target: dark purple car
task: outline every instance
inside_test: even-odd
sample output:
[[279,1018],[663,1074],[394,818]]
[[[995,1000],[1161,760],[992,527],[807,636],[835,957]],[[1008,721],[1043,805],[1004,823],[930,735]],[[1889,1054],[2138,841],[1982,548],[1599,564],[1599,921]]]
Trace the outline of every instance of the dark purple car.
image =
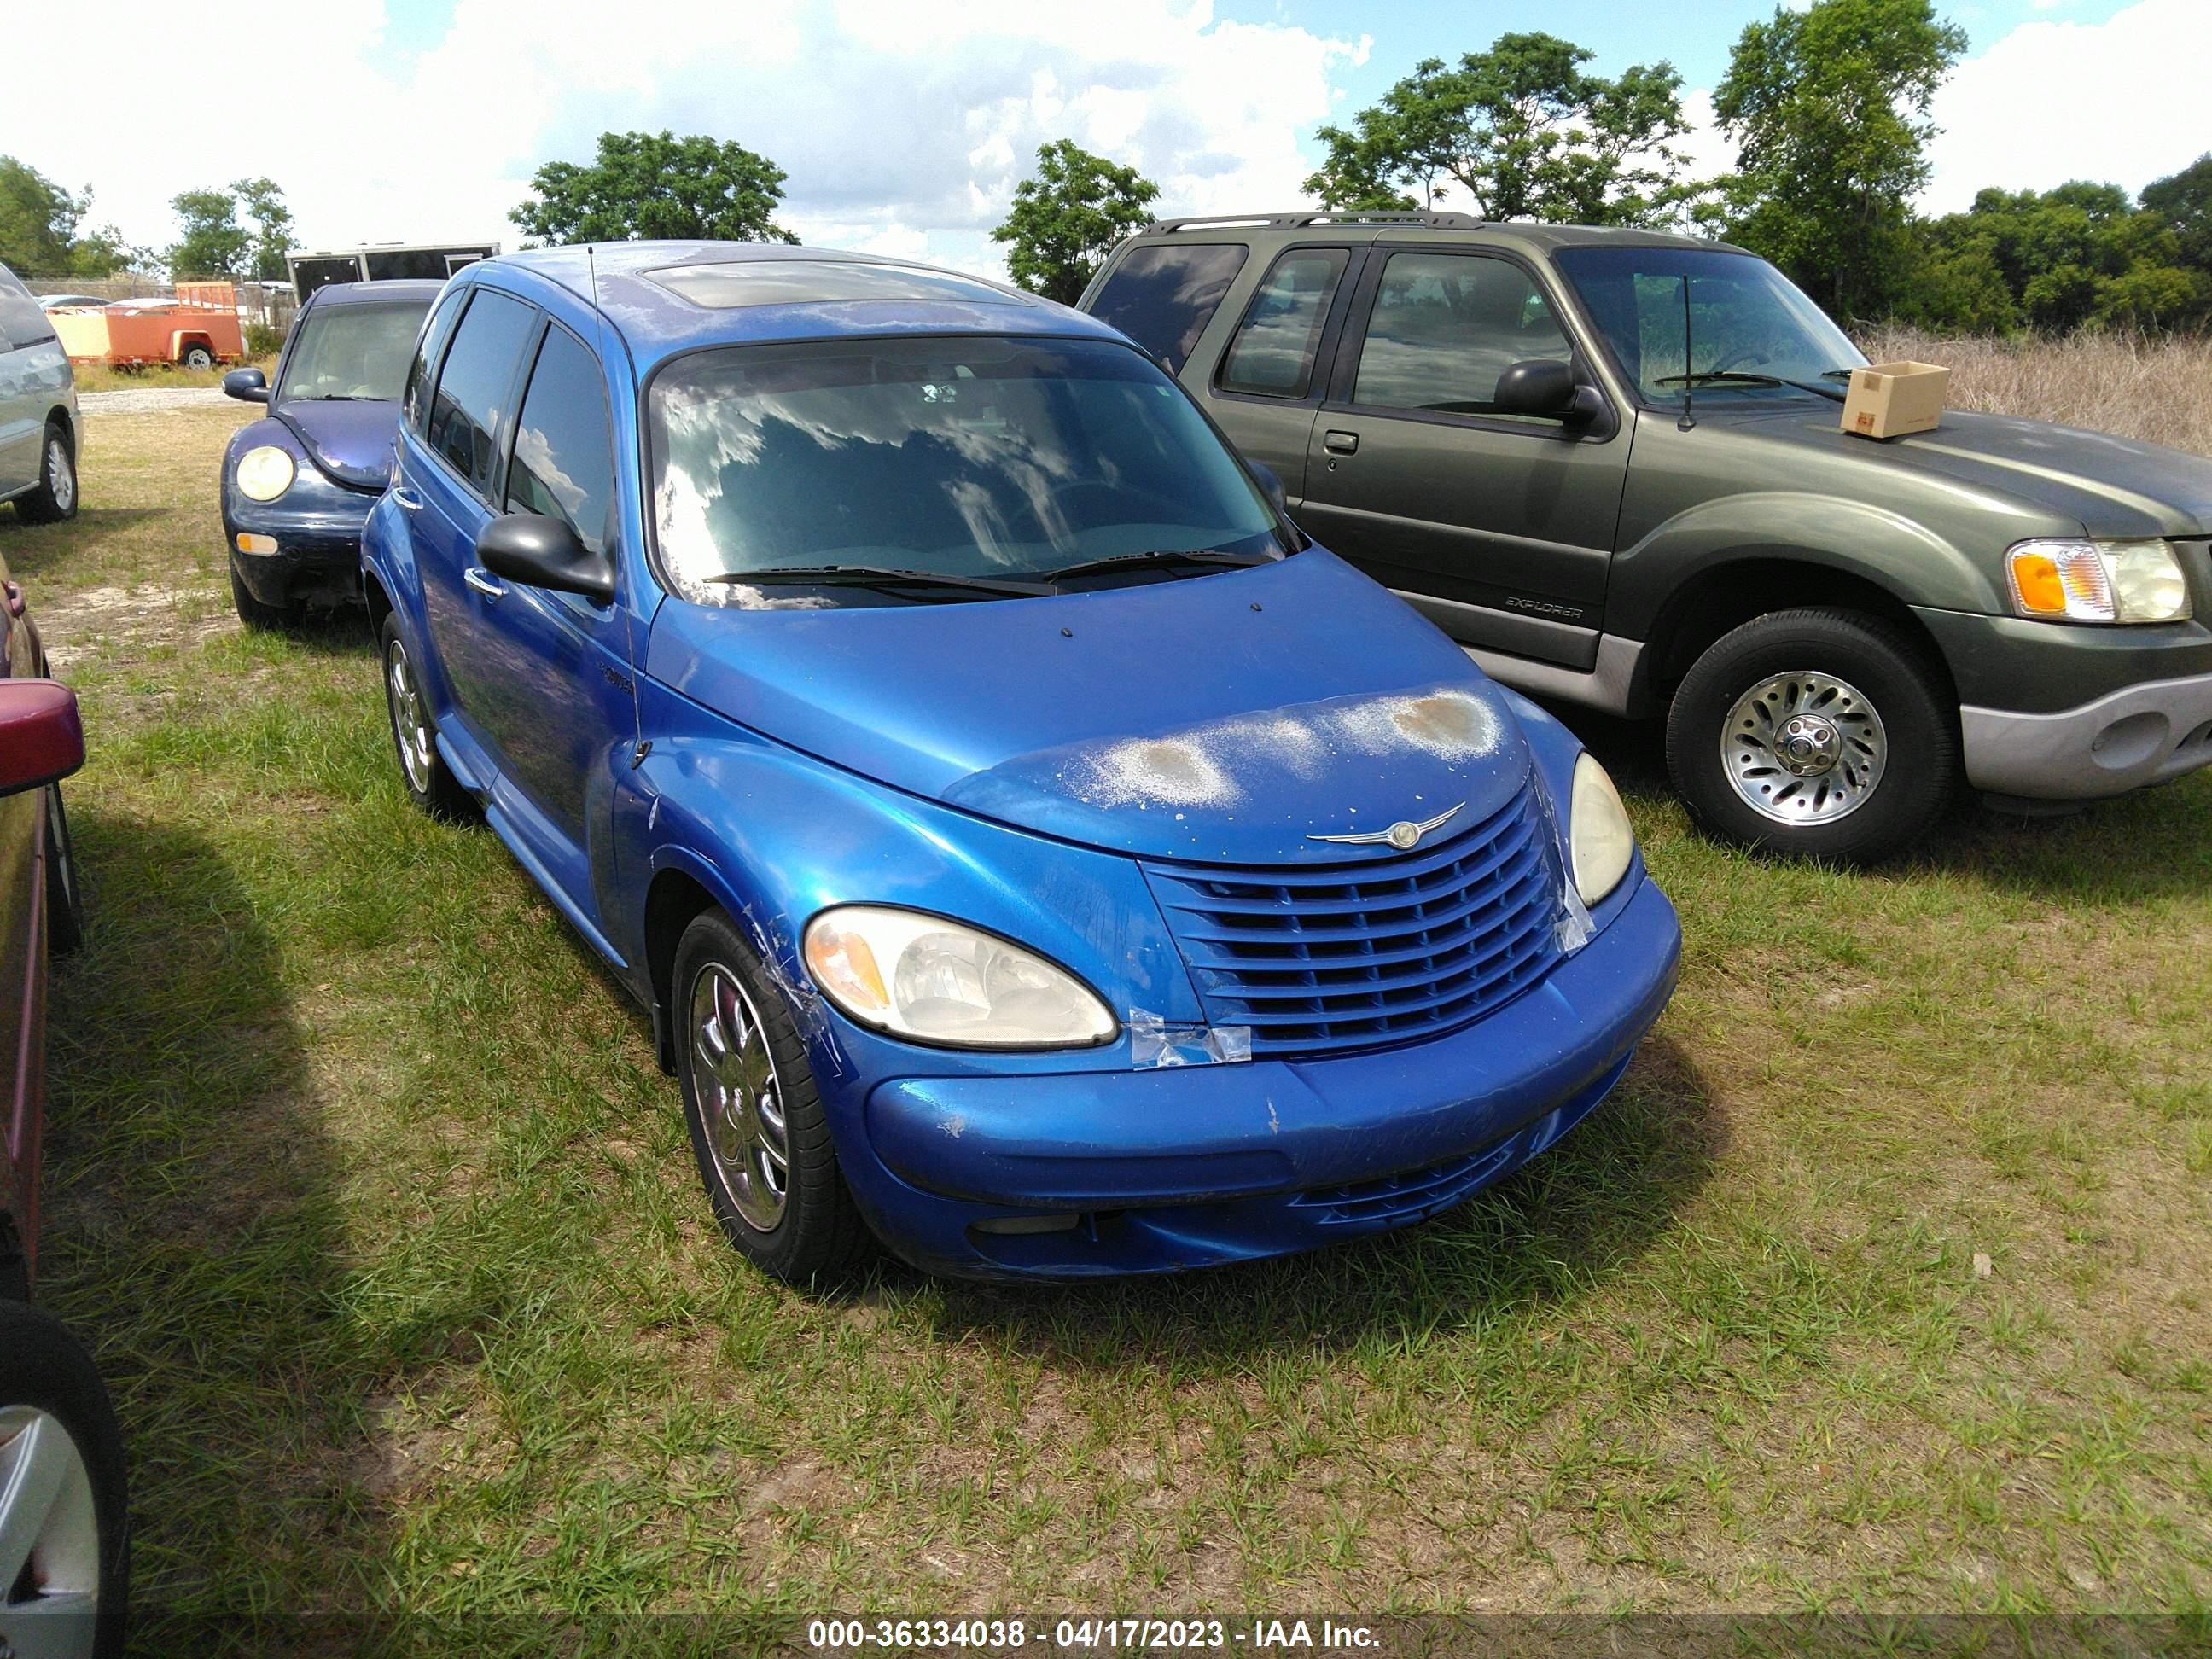
[[428,280],[333,284],[316,290],[301,309],[277,365],[273,388],[258,368],[234,370],[222,381],[230,397],[269,405],[269,416],[234,434],[223,460],[222,504],[234,603],[242,623],[260,629],[285,625],[309,608],[332,608],[360,599],[358,541],[364,520],[386,486],[398,427],[399,393],[422,319],[443,285]]

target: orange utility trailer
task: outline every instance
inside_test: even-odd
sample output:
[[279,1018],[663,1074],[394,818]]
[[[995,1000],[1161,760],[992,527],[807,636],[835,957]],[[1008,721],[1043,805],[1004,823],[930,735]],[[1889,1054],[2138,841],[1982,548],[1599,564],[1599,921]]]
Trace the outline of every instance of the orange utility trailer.
[[132,367],[157,362],[204,368],[240,360],[246,356],[234,283],[179,283],[174,299],[122,300],[100,307],[68,307],[49,313],[57,335],[71,362]]

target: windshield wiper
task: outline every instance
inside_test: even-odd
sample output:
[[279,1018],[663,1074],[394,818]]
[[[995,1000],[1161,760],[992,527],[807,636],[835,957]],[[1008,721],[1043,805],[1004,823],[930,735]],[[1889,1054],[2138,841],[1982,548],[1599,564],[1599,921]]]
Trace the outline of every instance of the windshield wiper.
[[870,586],[944,586],[1014,596],[1046,596],[1058,592],[1048,581],[978,577],[944,573],[857,565],[809,567],[717,572],[698,578],[704,582],[757,586],[787,582]]
[[1273,556],[1266,554],[1240,554],[1215,550],[1158,550],[1115,556],[1081,562],[1043,573],[1045,579],[1054,581],[1103,572],[1186,563],[1244,567],[1273,562]]
[[1700,386],[1716,383],[1766,386],[1806,391],[1833,401],[1843,402],[1844,395],[1833,387],[1807,381],[1739,371],[1711,371],[1691,374],[1659,377],[1655,384]]

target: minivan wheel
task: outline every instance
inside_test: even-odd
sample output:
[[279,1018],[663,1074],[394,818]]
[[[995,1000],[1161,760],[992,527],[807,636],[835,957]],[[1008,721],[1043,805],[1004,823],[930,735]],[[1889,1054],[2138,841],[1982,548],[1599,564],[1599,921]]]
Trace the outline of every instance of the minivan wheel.
[[50,787],[45,833],[46,925],[49,952],[64,956],[77,951],[82,941],[83,913],[74,852],[59,784]]
[[381,629],[381,653],[391,728],[404,785],[416,806],[433,817],[451,821],[464,821],[474,814],[475,800],[452,775],[435,745],[435,726],[400,631],[397,616],[386,616]]
[[122,1652],[128,1585],[128,1523],[125,1463],[121,1436],[105,1388],[83,1347],[52,1317],[23,1303],[0,1303],[0,1649],[26,1655],[71,1655],[99,1659]]
[[801,1287],[836,1279],[872,1255],[873,1240],[845,1184],[799,1033],[784,997],[726,913],[714,908],[696,917],[678,942],[672,975],[671,1017],[678,1023],[678,1073],[693,1151],[717,1219],[732,1243],[764,1271]]
[[1762,850],[1861,865],[1880,861],[1916,842],[1944,814],[1954,795],[1961,772],[1955,702],[1922,652],[1902,631],[1876,617],[1839,610],[1807,607],[1760,617],[1723,636],[1698,659],[1675,694],[1667,723],[1667,762],[1677,790],[1701,826],[1720,837]]
[[64,428],[58,422],[50,422],[45,429],[39,485],[15,501],[18,517],[25,522],[42,525],[73,519],[78,509],[78,483],[73,447]]

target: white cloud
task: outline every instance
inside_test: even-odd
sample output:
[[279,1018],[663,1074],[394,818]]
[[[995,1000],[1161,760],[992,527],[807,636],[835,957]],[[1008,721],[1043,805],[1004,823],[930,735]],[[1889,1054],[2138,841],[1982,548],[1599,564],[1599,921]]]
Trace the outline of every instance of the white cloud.
[[1032,0],[651,0],[611,12],[596,0],[457,0],[446,33],[418,54],[392,50],[384,0],[321,0],[255,37],[251,77],[178,74],[204,45],[204,18],[164,0],[118,0],[102,11],[103,82],[131,94],[88,120],[78,79],[16,76],[0,110],[0,148],[71,187],[93,185],[94,222],[116,221],[131,240],[162,244],[175,234],[167,200],[179,191],[266,173],[284,187],[307,245],[453,237],[516,240],[506,215],[544,160],[586,160],[600,130],[667,127],[734,140],[769,155],[790,173],[782,218],[809,240],[923,255],[981,270],[1000,268],[988,235],[1040,144],[1064,136],[1138,167],[1162,185],[1161,213],[1275,208],[1300,200],[1300,139],[1330,114],[1332,70],[1365,60],[1366,41],[1325,38],[1296,27],[1216,21],[1206,1],[1124,0],[1113,6],[1037,4]]
[[2212,60],[2212,6],[2201,0],[2140,0],[2098,25],[2057,20],[2023,23],[1979,55],[1961,62],[1934,100],[1933,117],[1944,130],[1930,147],[1931,183],[1917,204],[1925,212],[1963,210],[1983,186],[2044,190],[2074,179],[2119,184],[2132,191],[2212,150],[2212,117],[2204,113],[2204,70]]

